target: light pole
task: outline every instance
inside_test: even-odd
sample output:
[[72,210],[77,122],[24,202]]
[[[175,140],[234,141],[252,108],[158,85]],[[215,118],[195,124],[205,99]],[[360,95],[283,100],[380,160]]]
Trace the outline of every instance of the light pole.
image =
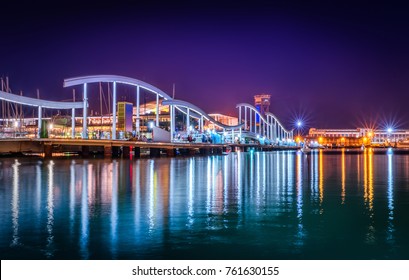
[[393,131],[394,130],[390,127],[388,127],[387,130],[387,139],[388,145],[390,145],[392,140],[391,138],[391,134]]
[[296,124],[297,126],[297,139],[299,139],[299,145],[302,141],[303,143],[303,140],[300,131],[301,133],[301,129],[303,124],[301,120],[298,120]]

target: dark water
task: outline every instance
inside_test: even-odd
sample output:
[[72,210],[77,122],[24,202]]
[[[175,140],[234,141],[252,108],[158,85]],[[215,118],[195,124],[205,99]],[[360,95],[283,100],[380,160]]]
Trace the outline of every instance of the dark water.
[[227,156],[145,159],[134,160],[70,159],[36,160],[24,158],[16,159],[1,159],[0,168],[0,259],[409,259],[409,155],[387,154],[376,154],[366,151],[360,154],[326,154],[318,151],[308,155],[295,152],[275,152],[233,153]]

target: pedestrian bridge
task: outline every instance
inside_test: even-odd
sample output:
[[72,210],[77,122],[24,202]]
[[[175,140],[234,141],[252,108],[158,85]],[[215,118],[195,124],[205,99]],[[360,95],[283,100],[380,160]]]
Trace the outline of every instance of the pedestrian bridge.
[[[80,88],[83,97],[80,102],[61,102],[32,98],[14,94],[7,91],[0,91],[0,100],[2,100],[0,126],[3,131],[13,129],[23,129],[27,119],[21,116],[22,108],[20,108],[20,115],[10,115],[10,108],[15,108],[14,112],[18,111],[17,105],[37,108],[37,118],[30,120],[36,123],[36,138],[40,138],[40,132],[43,128],[42,126],[43,110],[48,109],[71,110],[71,129],[70,138],[75,138],[75,130],[80,128],[75,126],[76,111],[80,111],[82,121],[81,138],[88,139],[88,127],[90,123],[89,108],[89,103],[97,100],[96,96],[90,89],[90,84],[108,84],[112,89],[112,112],[110,122],[111,126],[110,130],[111,140],[116,140],[118,135],[117,122],[117,90],[118,84],[123,84],[133,93],[134,97],[133,103],[135,107],[135,113],[133,126],[137,134],[141,133],[141,92],[152,95],[155,102],[155,109],[154,124],[155,128],[165,132],[168,142],[176,142],[175,135],[180,134],[214,134],[215,139],[221,143],[254,143],[279,146],[293,144],[293,131],[285,128],[275,115],[269,112],[262,114],[252,105],[245,103],[240,103],[235,106],[238,111],[238,125],[227,125],[216,120],[195,104],[173,98],[165,92],[150,84],[140,80],[128,77],[113,75],[92,75],[65,79],[63,84],[64,88]],[[161,115],[160,106],[168,106],[169,110],[166,116]],[[169,126],[163,126],[159,121],[166,117],[169,121]],[[205,129],[205,122],[213,124],[214,129],[210,131]],[[192,123],[196,123],[197,129],[192,128]],[[182,121],[176,116],[183,116]]]

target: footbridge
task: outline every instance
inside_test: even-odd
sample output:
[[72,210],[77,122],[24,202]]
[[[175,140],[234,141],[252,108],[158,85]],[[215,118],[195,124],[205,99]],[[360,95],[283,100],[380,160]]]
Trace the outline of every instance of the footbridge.
[[[71,110],[71,116],[72,120],[76,119],[75,118],[75,109],[81,109],[85,112],[87,108],[88,104],[80,102],[62,102],[45,100],[41,99],[37,99],[9,93],[8,92],[0,91],[0,100],[6,101],[11,103],[24,105],[38,108],[38,112],[37,123],[38,123],[37,130],[37,138],[40,138],[40,133],[42,129],[42,112],[43,108],[65,110]],[[72,121],[72,125],[71,129],[72,129],[71,137],[74,138],[75,128],[75,121]],[[18,121],[15,117],[14,122],[14,126],[18,126]],[[7,120],[3,119],[3,123]],[[6,121],[12,121],[11,119]]]
[[[141,132],[141,93],[153,94],[155,102],[155,110],[154,127],[168,132],[169,136],[168,143],[175,142],[176,124],[184,128],[182,132],[186,134],[202,134],[209,133],[205,128],[205,123],[211,123],[215,129],[211,132],[222,136],[222,143],[230,143],[243,144],[249,142],[261,144],[285,145],[293,140],[293,131],[286,130],[276,116],[268,112],[263,115],[252,105],[245,103],[236,104],[238,111],[238,118],[237,125],[229,125],[219,122],[198,106],[186,101],[175,99],[160,89],[146,82],[133,78],[115,75],[93,75],[64,79],[63,88],[76,87],[81,87],[83,98],[81,102],[61,102],[37,99],[0,91],[0,100],[11,103],[37,107],[38,111],[36,137],[40,139],[42,112],[43,108],[48,108],[66,110],[71,110],[71,138],[75,138],[75,109],[82,110],[82,120],[81,139],[89,139],[88,131],[89,121],[89,103],[95,98],[88,85],[95,83],[108,83],[112,88],[112,102],[111,129],[111,140],[116,140],[118,132],[117,125],[117,109],[116,105],[118,100],[117,85],[122,84],[130,87],[134,95],[133,103],[135,107],[134,122],[133,126],[137,135]],[[167,119],[169,125],[161,125],[160,119]],[[184,116],[181,124],[176,115],[180,114]],[[168,106],[167,114],[159,109]],[[194,130],[192,123],[197,123]],[[1,119],[4,127],[5,119]]]

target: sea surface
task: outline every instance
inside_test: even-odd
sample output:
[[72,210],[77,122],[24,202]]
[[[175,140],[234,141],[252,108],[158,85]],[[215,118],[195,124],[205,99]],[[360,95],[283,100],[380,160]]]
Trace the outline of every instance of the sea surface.
[[355,152],[341,150],[335,153],[320,151],[305,153],[291,151],[232,153],[228,155],[141,159],[92,159],[70,158],[41,159],[25,158],[0,158],[0,259],[150,259],[315,259],[319,260],[360,259],[409,259],[409,156],[391,152],[378,154],[370,150]]

